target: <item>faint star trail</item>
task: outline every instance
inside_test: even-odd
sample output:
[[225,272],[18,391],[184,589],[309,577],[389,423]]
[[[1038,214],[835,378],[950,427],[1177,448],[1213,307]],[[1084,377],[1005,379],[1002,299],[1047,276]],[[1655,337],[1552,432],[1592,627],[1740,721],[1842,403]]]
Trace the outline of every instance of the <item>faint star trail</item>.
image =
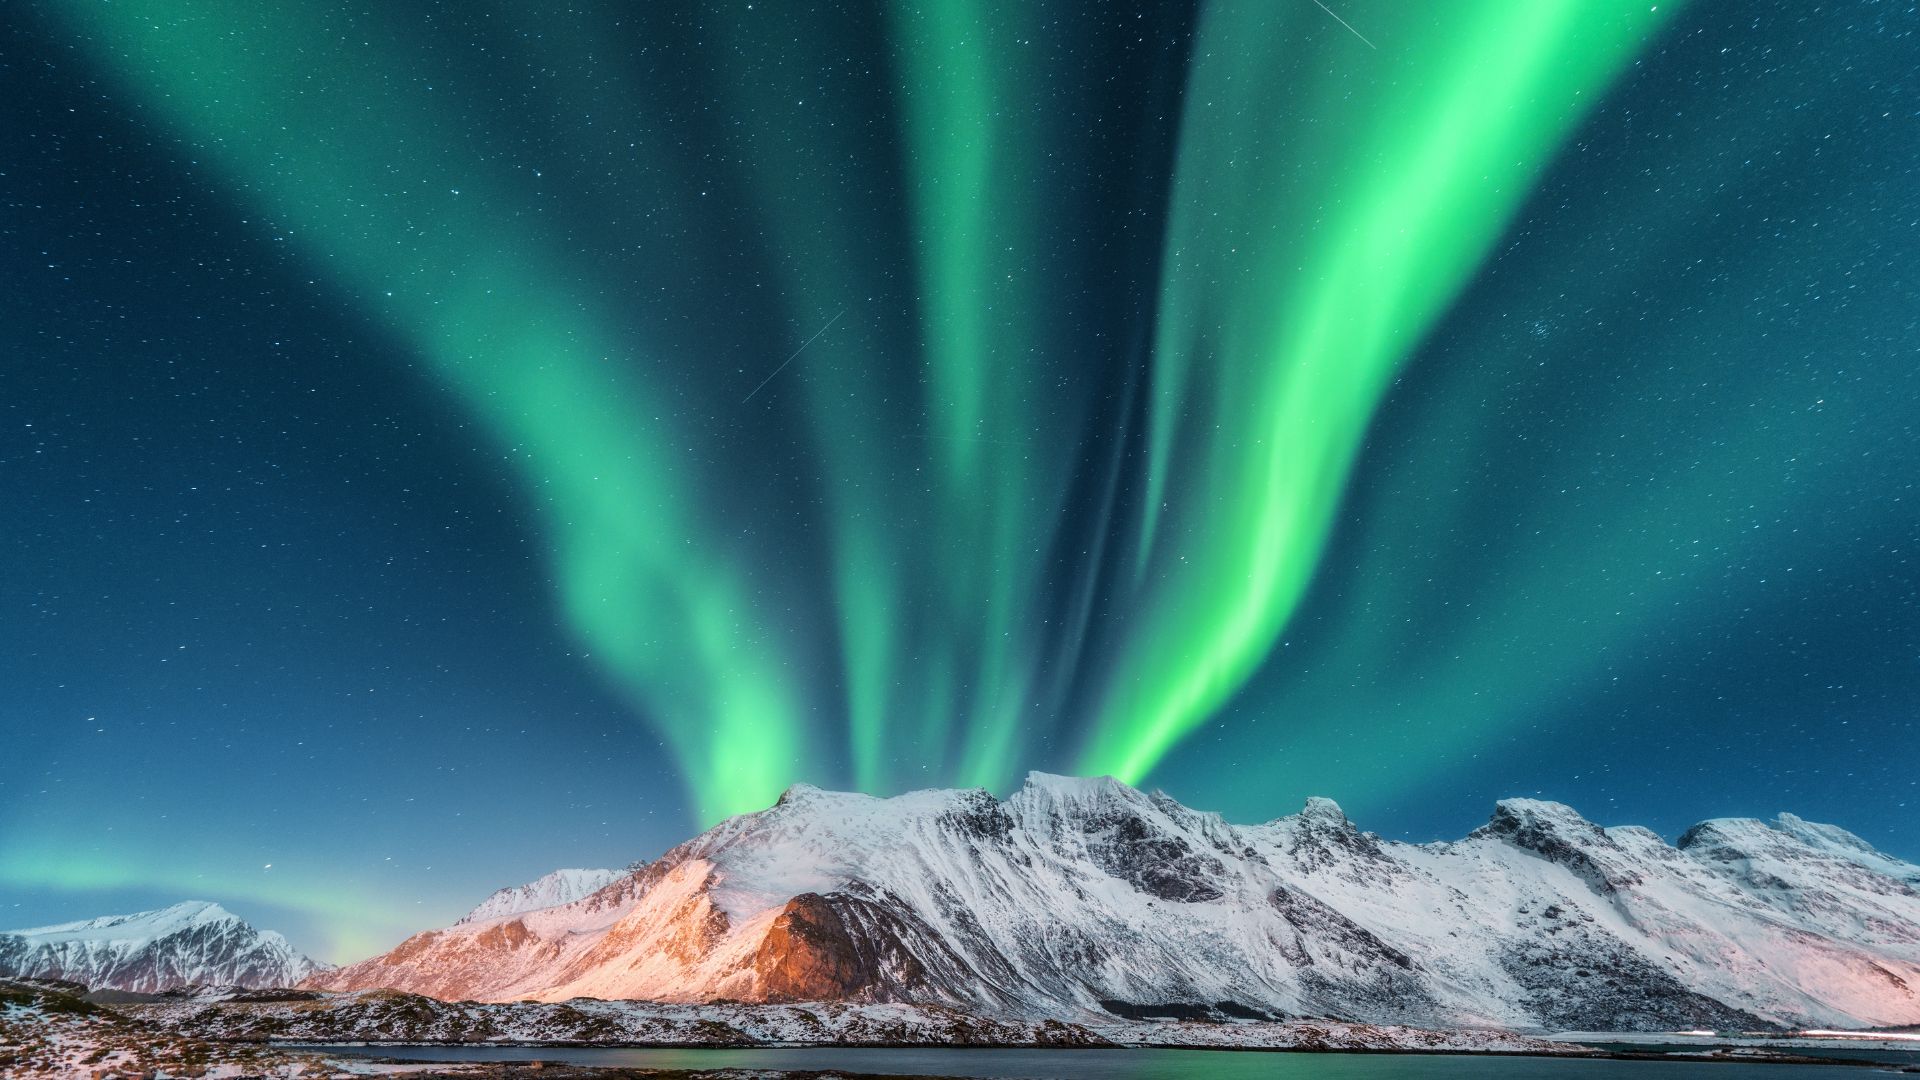
[[1378,49],[1374,44],[1320,0],[1312,0],[1315,4],[1371,48]]
[[764,379],[742,400],[742,404],[747,403],[756,395],[809,346],[829,329],[848,310],[844,307],[814,334],[805,341]]

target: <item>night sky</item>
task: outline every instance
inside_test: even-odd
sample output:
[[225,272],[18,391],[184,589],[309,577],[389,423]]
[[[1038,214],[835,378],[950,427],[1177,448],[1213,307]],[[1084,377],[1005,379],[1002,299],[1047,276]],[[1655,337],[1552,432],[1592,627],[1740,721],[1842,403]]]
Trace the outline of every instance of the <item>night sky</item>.
[[1795,812],[1920,856],[1920,10],[1908,3],[1305,0],[620,3],[18,0],[0,9],[0,918],[7,928],[212,898],[328,960],[356,959],[555,866],[622,866],[801,782],[886,793],[933,785],[1013,790],[1026,770],[1111,774],[1248,822],[1330,795],[1366,828],[1417,841],[1463,835],[1504,795],[1538,795],[1669,836],[1704,817]]

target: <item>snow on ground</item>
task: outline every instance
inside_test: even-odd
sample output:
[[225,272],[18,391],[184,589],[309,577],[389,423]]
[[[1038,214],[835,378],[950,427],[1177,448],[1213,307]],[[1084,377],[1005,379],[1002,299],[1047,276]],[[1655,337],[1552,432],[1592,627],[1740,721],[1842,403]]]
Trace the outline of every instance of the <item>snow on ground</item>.
[[435,1071],[442,1075],[467,1071],[461,1066],[392,1065],[308,1052],[286,1051],[263,1044],[221,1043],[187,1037],[127,1018],[113,1010],[90,1004],[61,988],[42,984],[0,980],[0,1075],[10,1080],[101,1080],[138,1077],[174,1078],[204,1077],[210,1080],[307,1080],[344,1075],[391,1075]]
[[1009,1021],[976,1017],[953,1009],[904,1005],[676,1005],[583,1000],[561,1003],[446,1003],[388,991],[267,1002],[182,996],[161,1002],[96,1007],[55,984],[0,981],[0,1075],[10,1080],[100,1080],[135,1077],[288,1080],[393,1075],[493,1075],[485,1064],[394,1064],[279,1043],[419,1044],[424,1043],[523,1043],[670,1044],[688,1046],[812,1045],[965,1045],[1344,1049],[1540,1053],[1578,1053],[1581,1048],[1493,1031],[1437,1032],[1400,1027],[1324,1022],[1147,1022],[1091,1018],[1086,1023]]
[[1865,1031],[1810,1030],[1778,1034],[1724,1034],[1706,1031],[1657,1032],[1558,1032],[1545,1037],[1555,1041],[1585,1044],[1618,1044],[1676,1046],[1763,1048],[1801,1052],[1828,1049],[1872,1049],[1911,1053],[1920,1050],[1920,1035]]
[[757,1045],[1103,1046],[1141,1047],[1354,1049],[1548,1053],[1576,1052],[1565,1044],[1492,1030],[1434,1031],[1400,1026],[1314,1021],[1135,1021],[1091,1014],[1071,1019],[1030,1020],[984,1017],[948,1007],[899,1004],[808,1003],[775,1005],[724,1003],[697,1005],[579,999],[556,1003],[451,1003],[388,991],[364,991],[301,1002],[156,1002],[121,1007],[147,1024],[198,1039],[270,1039],[291,1043],[585,1043],[608,1045],[750,1046]]

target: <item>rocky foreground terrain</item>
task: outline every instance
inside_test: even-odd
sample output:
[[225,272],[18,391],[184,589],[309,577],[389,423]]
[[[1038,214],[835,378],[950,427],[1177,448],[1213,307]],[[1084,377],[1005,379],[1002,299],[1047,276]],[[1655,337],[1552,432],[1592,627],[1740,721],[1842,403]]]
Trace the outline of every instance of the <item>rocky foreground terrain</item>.
[[[41,980],[0,980],[0,1075],[13,1080],[172,1080],[180,1078],[291,1080],[397,1075],[426,1080],[821,1080],[856,1075],[834,1070],[654,1069],[529,1060],[513,1063],[430,1064],[405,1061],[411,1047],[422,1044],[537,1047],[649,1045],[687,1048],[965,1046],[1011,1046],[1068,1050],[1152,1048],[1388,1052],[1423,1054],[1515,1054],[1572,1057],[1635,1057],[1674,1060],[1666,1051],[1596,1050],[1582,1045],[1486,1030],[1448,1032],[1328,1021],[1166,1020],[1006,1021],[935,1006],[830,1003],[665,1005],[591,1000],[502,1003],[448,1002],[390,991],[337,993],[197,987],[148,997],[108,991],[117,1003],[102,1007],[78,984]],[[1708,1045],[1679,1056],[1705,1060],[1789,1063],[1825,1061],[1823,1044],[1801,1040],[1805,1048],[1754,1046],[1721,1049]],[[349,1054],[324,1044],[372,1047]]]
[[352,1066],[344,1062],[339,1070],[317,1056],[290,1054],[262,1044],[222,1044],[184,1035],[134,1019],[85,999],[86,988],[75,983],[45,980],[0,980],[0,1076],[21,1080],[75,1080],[114,1077],[327,1077]]
[[629,1076],[726,1078],[764,1075],[799,1080],[816,1075],[732,1070],[675,1071],[538,1066],[437,1066],[394,1064],[275,1045],[289,1043],[632,1045],[719,1047],[834,1045],[1040,1046],[1070,1048],[1146,1046],[1586,1055],[1583,1047],[1497,1032],[1438,1032],[1396,1027],[1324,1022],[1247,1023],[1110,1021],[1023,1023],[977,1017],[947,1008],[905,1005],[655,1005],[634,1002],[452,1003],[389,991],[324,994],[318,992],[197,989],[105,1006],[90,1002],[78,984],[38,980],[0,980],[0,1075],[23,1080],[118,1077],[306,1078],[408,1073],[418,1077],[587,1076],[608,1080]]
[[448,1002],[394,991],[366,991],[284,1000],[292,994],[177,995],[152,1002],[117,1006],[118,1011],[154,1027],[197,1039],[304,1042],[581,1044],[725,1047],[784,1045],[1274,1048],[1564,1053],[1573,1049],[1566,1044],[1491,1030],[1442,1032],[1397,1026],[1318,1021],[1149,1021],[1090,1016],[1075,1021],[1011,1019],[981,1016],[945,1006],[873,1003],[750,1004],[735,1002],[693,1005],[583,999],[553,1003]]

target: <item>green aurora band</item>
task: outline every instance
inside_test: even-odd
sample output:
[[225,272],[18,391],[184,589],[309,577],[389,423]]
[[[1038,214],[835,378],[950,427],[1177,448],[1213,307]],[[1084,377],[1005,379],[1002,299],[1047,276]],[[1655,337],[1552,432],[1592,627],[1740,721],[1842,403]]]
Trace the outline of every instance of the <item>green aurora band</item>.
[[[1517,6],[1490,0],[1414,9],[1390,1],[1349,7],[1393,59],[1394,77],[1380,78],[1362,42],[1332,64],[1316,53],[1285,66],[1317,13],[1297,4],[1225,3],[1208,7],[1199,34],[1179,154],[1155,372],[1150,458],[1140,558],[1145,583],[1136,633],[1123,649],[1080,768],[1136,782],[1242,685],[1271,649],[1311,582],[1369,421],[1400,367],[1473,274],[1553,152],[1668,13],[1640,6],[1549,0]],[[1311,106],[1278,123],[1266,103],[1303,86]]]
[[[1297,642],[1287,665],[1238,705],[1245,718],[1286,717],[1286,754],[1347,785],[1349,807],[1425,799],[1467,784],[1471,758],[1513,758],[1521,776],[1571,701],[1589,718],[1621,688],[1686,683],[1689,665],[1719,675],[1734,642],[1784,611],[1820,611],[1808,595],[1844,595],[1845,564],[1863,550],[1906,548],[1911,484],[1897,435],[1912,415],[1903,342],[1884,331],[1912,321],[1897,267],[1806,259],[1808,251],[1870,250],[1885,226],[1876,218],[1829,217],[1825,188],[1794,179],[1832,140],[1829,112],[1840,101],[1873,99],[1871,55],[1848,80],[1822,88],[1821,106],[1778,117],[1729,103],[1697,120],[1719,139],[1686,144],[1672,166],[1737,210],[1705,216],[1660,173],[1627,161],[1574,167],[1580,190],[1607,193],[1584,201],[1549,191],[1556,237],[1530,237],[1478,286],[1490,294],[1465,312],[1414,392],[1400,397],[1395,437],[1377,447],[1377,484],[1355,500],[1356,538],[1324,602],[1328,624]],[[1823,637],[1839,642],[1861,611],[1842,603],[1838,624],[1797,616],[1789,657],[1817,651]],[[1774,710],[1832,715],[1829,738],[1845,737],[1846,708],[1793,701],[1790,681],[1761,690]],[[1675,753],[1714,742],[1693,708],[1646,752]],[[1619,254],[1607,226],[1631,217],[1650,245]],[[1633,333],[1634,377],[1592,360],[1622,349],[1614,334]],[[1846,298],[1810,320],[1774,297]],[[1804,358],[1839,353],[1858,359],[1835,372],[1809,375]],[[1725,145],[1771,147],[1770,160],[1722,152]],[[1526,447],[1525,471],[1490,466]],[[1835,492],[1873,492],[1836,514]],[[1800,62],[1817,71],[1834,59],[1815,53]],[[1520,325],[1487,313],[1534,313]],[[1861,278],[1889,281],[1887,288],[1858,289]],[[1350,734],[1359,723],[1370,735],[1360,748]],[[1869,716],[1876,705],[1866,697],[1852,707]]]
[[[688,442],[653,405],[663,393],[608,359],[630,352],[611,329],[615,316],[572,279],[553,238],[522,227],[498,208],[526,201],[424,103],[382,89],[409,58],[343,42],[323,5],[296,3],[271,7],[215,0],[192,4],[73,5],[71,13],[82,31],[194,147],[355,297],[383,315],[510,450],[547,514],[562,610],[575,632],[670,745],[706,818],[758,806],[811,766],[801,758],[800,720],[781,636],[764,629],[756,590],[702,511],[694,469],[674,448]],[[287,42],[301,42],[299,64],[285,61]],[[374,41],[386,36],[377,24],[363,31]]]
[[[899,204],[869,198],[871,137],[809,105],[807,57],[827,55],[845,29],[797,21],[770,35],[744,7],[714,12],[712,31],[737,69],[710,88],[730,109],[727,154],[705,156],[655,141],[627,168],[679,204],[712,182],[738,186],[759,217],[791,346],[830,327],[793,373],[741,407],[803,430],[820,494],[822,563],[783,561],[781,547],[755,538],[759,495],[725,496],[736,477],[681,403],[697,370],[671,332],[635,315],[558,220],[529,211],[544,195],[527,171],[482,150],[488,117],[441,89],[480,77],[451,59],[428,65],[379,14],[346,18],[315,0],[65,2],[70,35],[338,289],[381,319],[511,454],[547,533],[560,614],[582,647],[673,753],[704,820],[764,806],[792,779],[849,780],[868,791],[952,781],[997,787],[1040,757],[1137,782],[1240,689],[1268,656],[1315,575],[1370,420],[1400,369],[1477,269],[1547,162],[1673,8],[1565,0],[1339,4],[1376,50],[1307,1],[1221,0],[1201,10],[1186,72],[1145,386],[1145,471],[1121,536],[1077,546],[1063,523],[1103,390],[1067,376],[1075,349],[1055,317],[1086,290],[1046,236],[1076,190],[1055,159],[1083,148],[1079,100],[1050,97],[1057,56],[1032,44],[1054,23],[1047,6],[966,0],[891,4],[873,15],[893,66],[881,71],[897,136]],[[509,39],[545,72],[557,101],[610,118],[557,134],[586,160],[612,159],[621,122],[669,108],[672,89],[573,69],[603,41],[590,14],[575,22],[500,3],[501,21],[541,32]],[[1042,603],[1053,550],[1083,553],[1066,618]],[[568,194],[611,219],[639,214],[608,189]],[[1107,562],[1125,567],[1097,603],[1094,582]],[[886,229],[906,236],[898,252],[862,244]],[[674,241],[649,249],[670,278]],[[918,416],[905,438],[877,418]]]

